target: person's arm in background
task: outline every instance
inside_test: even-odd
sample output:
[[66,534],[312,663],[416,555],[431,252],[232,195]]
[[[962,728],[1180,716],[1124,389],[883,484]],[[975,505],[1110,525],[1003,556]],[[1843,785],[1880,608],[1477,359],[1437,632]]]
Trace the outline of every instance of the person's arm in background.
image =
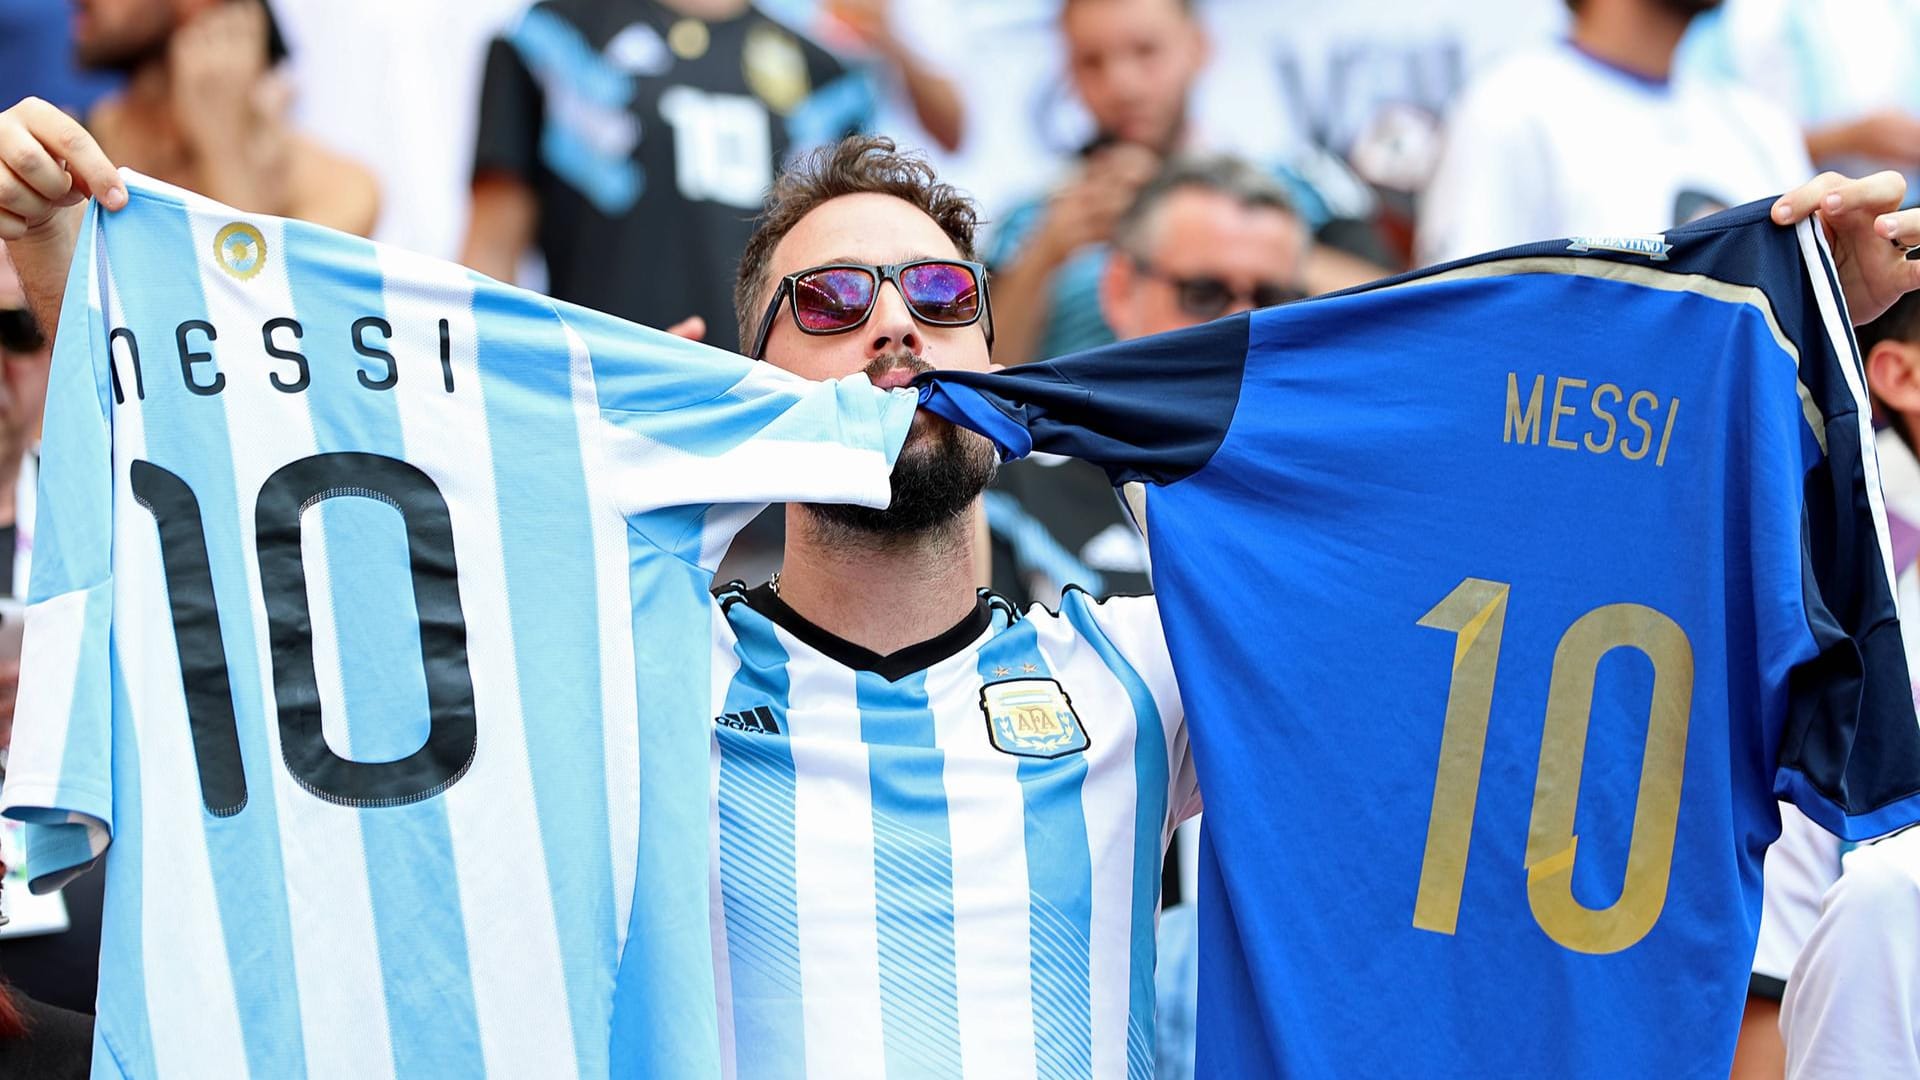
[[1817,163],[1846,158],[1864,158],[1886,167],[1905,171],[1920,167],[1920,117],[1901,109],[1889,108],[1851,119],[1815,127],[1806,132],[1808,155]]
[[475,175],[472,187],[472,200],[468,230],[460,261],[472,269],[504,282],[513,282],[519,261],[533,242],[538,219],[538,202],[531,187],[518,177],[493,171]]
[[289,117],[290,88],[268,69],[268,15],[259,3],[228,3],[212,7],[175,33],[167,44],[173,80],[173,116],[199,167],[204,195],[239,208],[294,218],[364,236],[371,232],[378,215],[378,185],[368,169],[324,148],[293,130]]
[[996,362],[1007,366],[1045,358],[1037,355],[1053,300],[1052,279],[1065,262],[1088,245],[1108,242],[1118,220],[1160,165],[1156,156],[1142,147],[1120,144],[1096,152],[1076,179],[1050,195],[1039,220],[1026,237],[1014,240],[1018,247],[1009,259],[994,260],[993,311]]
[[964,135],[965,105],[955,84],[924,61],[894,31],[891,21],[892,0],[831,0],[827,8],[900,76],[920,125],[942,148],[950,152],[957,150]]
[[540,208],[532,179],[538,166],[538,147],[544,111],[543,92],[510,40],[503,37],[491,42],[485,63],[476,140],[470,219],[460,261],[472,269],[504,282],[513,282],[519,262],[536,240]]

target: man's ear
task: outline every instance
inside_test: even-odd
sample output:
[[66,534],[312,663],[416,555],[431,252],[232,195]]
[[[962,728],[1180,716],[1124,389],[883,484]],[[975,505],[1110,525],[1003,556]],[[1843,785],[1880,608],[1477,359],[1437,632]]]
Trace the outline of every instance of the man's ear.
[[1136,320],[1133,308],[1133,289],[1136,272],[1131,256],[1116,248],[1110,248],[1099,280],[1098,297],[1102,317],[1118,339],[1125,340],[1133,337]]
[[1873,395],[1890,409],[1904,417],[1920,415],[1920,343],[1888,339],[1878,342],[1871,348],[1866,360],[1868,382]]

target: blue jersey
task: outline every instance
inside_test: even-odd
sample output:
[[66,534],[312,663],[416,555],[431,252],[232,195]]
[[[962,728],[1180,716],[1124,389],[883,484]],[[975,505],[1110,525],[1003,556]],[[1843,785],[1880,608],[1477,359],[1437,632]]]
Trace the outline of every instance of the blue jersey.
[[[5,812],[26,821],[36,888],[58,883],[106,855],[95,1076],[405,1077],[699,1075],[719,1069],[705,904],[709,576],[735,526],[767,499],[888,500],[890,459],[913,416],[913,395],[793,379],[771,368],[500,285],[459,268],[307,225],[239,212],[130,175],[127,209],[90,212],[68,287],[49,392],[30,611]],[[622,953],[651,978],[615,1012],[614,977]],[[633,1058],[609,1059],[609,1027],[636,1033]]]
[[995,375],[942,375],[928,399],[1008,446],[1078,454],[1152,487],[1146,509],[1160,602],[1208,805],[1201,858],[1199,1074],[1214,1076],[1726,1076],[1759,917],[1761,855],[1778,830],[1776,794],[1849,838],[1882,832],[1920,819],[1920,747],[1895,614],[1866,393],[1829,258],[1813,228],[1777,229],[1756,203],[1661,237],[1600,237],[1519,247],[1332,297]]

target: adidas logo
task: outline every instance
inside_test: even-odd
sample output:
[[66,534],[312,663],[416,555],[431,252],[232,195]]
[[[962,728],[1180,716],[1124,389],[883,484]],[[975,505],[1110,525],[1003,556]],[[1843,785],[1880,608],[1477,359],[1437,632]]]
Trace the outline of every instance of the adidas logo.
[[759,734],[782,734],[781,730],[770,709],[765,706],[760,706],[748,711],[724,714],[715,717],[714,724],[731,728],[735,730]]

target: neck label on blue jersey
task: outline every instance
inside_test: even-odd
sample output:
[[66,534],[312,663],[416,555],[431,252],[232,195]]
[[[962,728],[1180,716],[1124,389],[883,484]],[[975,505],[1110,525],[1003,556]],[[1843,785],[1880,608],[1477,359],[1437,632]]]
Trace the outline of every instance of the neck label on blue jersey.
[[1673,245],[1667,242],[1663,233],[1649,235],[1591,236],[1570,238],[1566,251],[1577,253],[1589,253],[1593,251],[1606,251],[1624,254],[1643,256],[1653,261],[1667,261]]
[[1052,759],[1087,750],[1089,740],[1063,687],[1052,678],[1024,678],[986,684],[981,691],[981,706],[986,717],[990,742],[996,749],[1012,755],[1044,759]]

